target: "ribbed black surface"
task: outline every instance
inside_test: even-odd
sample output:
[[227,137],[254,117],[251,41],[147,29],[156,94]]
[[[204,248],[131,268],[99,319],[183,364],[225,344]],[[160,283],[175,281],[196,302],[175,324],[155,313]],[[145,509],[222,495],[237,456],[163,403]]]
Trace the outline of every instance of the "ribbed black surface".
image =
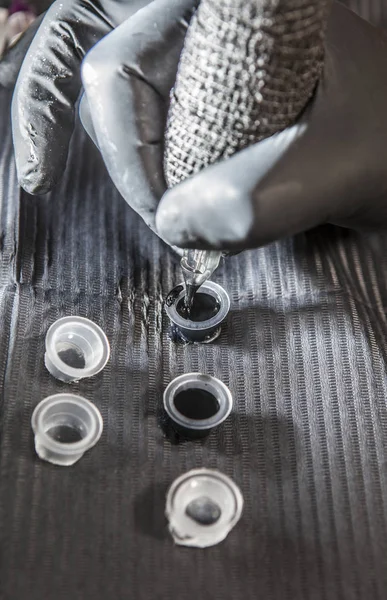
[[[232,313],[220,339],[213,346],[175,346],[170,343],[162,307],[163,296],[180,280],[178,262],[114,192],[96,152],[77,130],[64,184],[46,198],[33,198],[17,189],[8,122],[4,117],[0,121],[1,156],[0,371],[1,395],[0,467],[0,600],[106,600],[193,599],[338,600],[385,600],[387,587],[386,555],[387,447],[386,375],[387,237],[359,235],[327,228],[229,259],[216,277],[232,297]],[[243,518],[223,544],[207,550],[174,548],[163,516],[165,491],[174,478],[191,467],[217,467],[234,478],[243,491],[246,504]],[[103,414],[105,429],[100,443],[72,468],[59,468],[39,461],[34,452],[30,420],[32,410],[43,397],[62,390],[75,390],[95,402]],[[194,369],[214,374],[231,387],[235,401],[234,415],[205,441],[171,444],[158,425],[163,389],[175,375]],[[54,381],[43,367],[44,338],[49,325],[59,316],[74,314],[86,316],[103,326],[112,344],[112,358],[104,372],[94,379],[70,386]],[[9,97],[0,96],[2,116],[8,113]]]

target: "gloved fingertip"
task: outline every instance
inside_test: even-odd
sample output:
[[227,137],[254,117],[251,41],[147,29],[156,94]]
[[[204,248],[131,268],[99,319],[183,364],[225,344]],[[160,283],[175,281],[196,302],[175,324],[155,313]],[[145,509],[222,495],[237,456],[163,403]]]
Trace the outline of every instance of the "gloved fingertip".
[[[195,221],[190,215],[190,210],[183,211],[180,207],[182,206],[181,202],[167,199],[163,202],[156,215],[156,228],[159,236],[177,251],[177,249],[213,249],[213,244],[206,238],[205,234],[199,236],[196,234]],[[180,250],[177,254],[181,254]]]
[[52,152],[50,161],[50,154],[45,154],[42,148],[34,147],[34,152],[26,151],[21,142],[21,138],[14,134],[14,142],[16,165],[17,177],[19,185],[28,193],[32,195],[41,195],[46,194],[51,191],[61,178],[66,164],[55,155],[52,160]]
[[[29,139],[19,134],[20,129],[18,123],[13,122],[13,138],[18,182],[22,188],[30,194],[35,195],[42,195],[51,191],[57,184],[60,180],[66,168],[66,162],[67,156],[65,142],[59,140],[56,144],[43,135],[38,138],[35,133]],[[39,144],[34,140],[39,139]]]
[[156,216],[156,226],[160,236],[167,240],[169,244],[184,248],[213,249],[219,250],[244,247],[245,240],[249,233],[253,220],[250,198],[248,194],[241,194],[241,190],[230,183],[225,177],[219,178],[213,168],[209,168],[202,174],[195,175],[167,191],[160,202]]
[[56,183],[51,180],[46,180],[38,176],[32,177],[30,173],[26,175],[19,175],[18,177],[19,185],[28,193],[32,195],[43,195],[49,193]]
[[156,228],[160,237],[165,240],[171,245],[179,247],[183,247],[189,240],[188,232],[184,227],[182,222],[183,218],[182,212],[179,206],[179,197],[176,201],[175,195],[170,192],[167,192],[161,201],[156,214]]
[[19,184],[28,194],[33,195],[44,195],[50,192],[51,191],[51,187],[43,185],[32,185],[23,181],[20,181]]

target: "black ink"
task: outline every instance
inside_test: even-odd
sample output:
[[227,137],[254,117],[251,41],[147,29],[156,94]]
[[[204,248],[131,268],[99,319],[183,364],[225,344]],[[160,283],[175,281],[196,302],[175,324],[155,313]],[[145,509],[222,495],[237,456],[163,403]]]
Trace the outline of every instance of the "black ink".
[[176,408],[184,417],[195,420],[204,420],[212,417],[219,411],[219,403],[215,396],[205,390],[198,388],[191,388],[180,392],[179,392],[174,399],[174,404]]
[[219,312],[220,308],[220,304],[214,296],[205,293],[197,292],[195,296],[188,316],[187,311],[184,298],[179,301],[176,307],[176,310],[179,315],[185,319],[195,322],[201,322],[209,320]]

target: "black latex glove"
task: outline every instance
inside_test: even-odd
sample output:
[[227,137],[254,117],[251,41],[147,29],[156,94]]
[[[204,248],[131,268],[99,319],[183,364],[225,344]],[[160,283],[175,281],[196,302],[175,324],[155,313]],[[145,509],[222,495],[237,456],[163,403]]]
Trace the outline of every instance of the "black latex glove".
[[18,176],[22,186],[30,193],[44,193],[50,190],[60,178],[66,165],[69,141],[72,133],[74,121],[74,107],[81,89],[80,64],[87,51],[104,36],[152,0],[57,0],[49,9],[30,47],[21,69],[15,90],[12,113],[14,142]]
[[83,63],[82,76],[87,99],[83,98],[81,105],[81,116],[83,124],[100,149],[109,172],[116,186],[126,200],[142,217],[149,227],[155,230],[155,215],[158,204],[166,188],[163,171],[163,143],[170,91],[175,81],[177,68],[187,28],[199,0],[155,0],[152,4],[137,13],[110,34],[89,53]]
[[165,188],[162,163],[163,141],[169,94],[174,82],[186,26],[196,2],[192,0],[156,0],[109,35],[89,53],[84,62],[83,79],[90,107],[92,124],[86,106],[83,106],[83,121],[90,134],[96,138],[112,178],[126,200],[153,226],[157,207],[156,223],[159,234],[172,244],[184,247],[238,249],[258,246],[279,238],[328,222],[354,228],[386,227],[387,221],[387,37],[338,3],[334,3],[327,33],[325,70],[313,100],[296,125],[205,170],[167,192],[159,203]]

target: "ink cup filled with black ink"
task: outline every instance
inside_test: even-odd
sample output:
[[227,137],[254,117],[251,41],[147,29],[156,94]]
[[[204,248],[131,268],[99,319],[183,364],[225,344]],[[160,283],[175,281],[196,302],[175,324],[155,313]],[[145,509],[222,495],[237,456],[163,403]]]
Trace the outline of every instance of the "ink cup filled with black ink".
[[232,409],[233,403],[231,392],[223,382],[216,378],[206,374],[198,373],[188,373],[175,378],[168,386],[164,393],[164,410],[173,428],[181,435],[186,438],[200,438],[208,435],[213,428],[219,426],[229,415]]
[[171,322],[172,328],[175,334],[173,337],[180,337],[181,341],[209,343],[213,341],[219,336],[221,329],[221,324],[227,316],[230,308],[230,300],[226,291],[219,285],[211,281],[207,281],[201,285],[199,289],[195,294],[194,299],[189,312],[188,312],[185,301],[186,291],[185,285],[181,284],[175,287],[168,295],[165,303],[167,314]]

